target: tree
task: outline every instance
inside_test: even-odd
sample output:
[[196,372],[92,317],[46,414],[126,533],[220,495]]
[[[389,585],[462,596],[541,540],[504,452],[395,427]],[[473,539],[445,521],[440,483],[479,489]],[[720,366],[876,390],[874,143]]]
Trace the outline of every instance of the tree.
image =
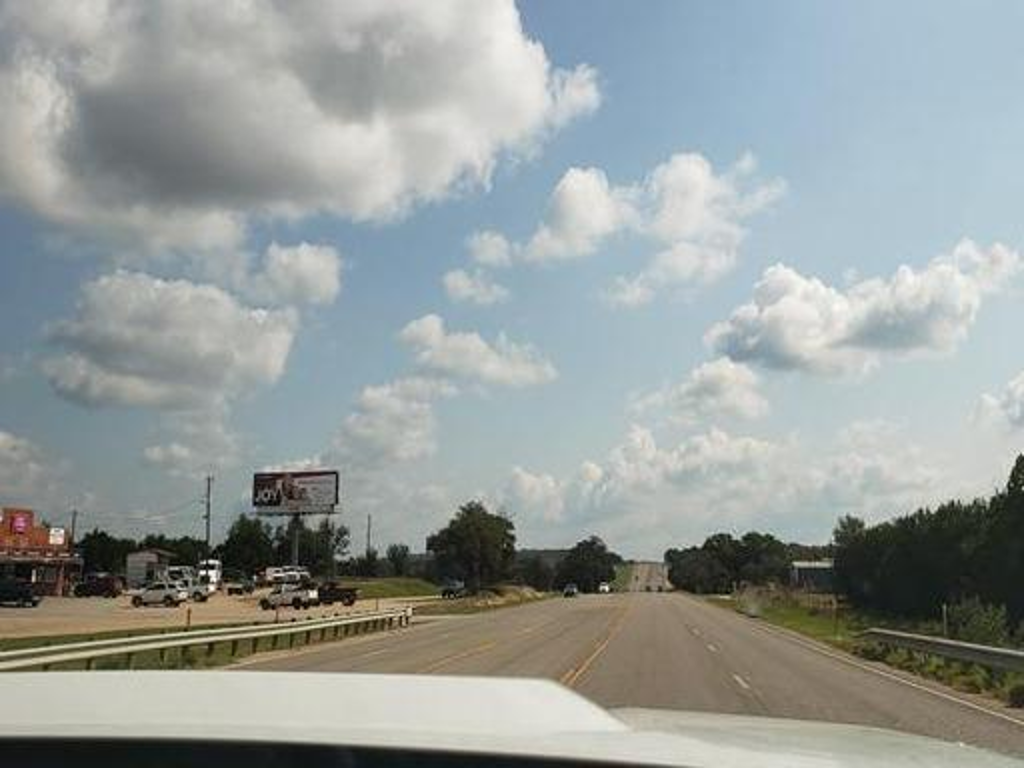
[[137,542],[129,538],[117,538],[95,527],[94,530],[82,536],[76,544],[76,549],[80,552],[84,562],[83,567],[85,573],[98,572],[107,572],[119,574],[123,574],[125,570],[126,556],[138,548]]
[[555,571],[542,557],[535,555],[522,558],[517,557],[515,565],[515,572],[518,580],[539,591],[551,591],[555,578]]
[[247,574],[253,574],[264,569],[275,562],[274,544],[271,527],[265,521],[242,514],[233,522],[224,541],[219,549],[225,567],[240,570]]
[[353,565],[353,570],[355,575],[366,578],[372,578],[378,575],[380,564],[376,549],[371,548],[366,551],[364,555],[355,558]]
[[304,518],[297,516],[290,519],[286,526],[279,526],[274,532],[273,543],[275,564],[291,563],[292,537],[297,527],[299,540],[299,562],[309,568],[311,574],[315,576],[333,576],[337,571],[337,562],[347,554],[349,543],[349,532],[346,526],[333,524],[329,518],[323,518],[316,529],[308,529]]
[[700,594],[718,594],[731,591],[733,582],[732,575],[713,553],[702,547],[692,547],[682,550],[669,550],[664,557],[669,566],[668,578],[676,588]]
[[515,553],[514,524],[506,517],[490,513],[481,501],[470,501],[460,507],[457,513],[447,526],[429,536],[426,542],[426,549],[435,555],[439,572],[443,577],[464,579],[474,591],[484,585],[495,583],[509,576]]
[[560,562],[556,571],[554,583],[559,590],[569,583],[575,583],[582,592],[596,592],[598,585],[602,582],[610,582],[614,579],[616,563],[621,562],[621,557],[609,550],[601,538],[592,536],[577,543]]
[[192,565],[196,564],[207,555],[205,541],[192,537],[186,536],[171,538],[163,534],[148,534],[139,544],[140,549],[160,549],[170,552],[174,563]]
[[406,576],[408,572],[409,558],[410,550],[406,544],[395,543],[388,546],[386,553],[386,557],[391,566],[393,574],[400,577]]

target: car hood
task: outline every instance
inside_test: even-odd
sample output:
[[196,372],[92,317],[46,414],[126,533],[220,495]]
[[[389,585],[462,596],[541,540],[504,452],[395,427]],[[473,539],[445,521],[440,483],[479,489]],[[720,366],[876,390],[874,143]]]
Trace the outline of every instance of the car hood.
[[0,737],[133,738],[277,742],[436,750],[576,759],[606,763],[713,767],[834,766],[1023,766],[1024,762],[962,745],[866,727],[739,716],[638,709],[606,711],[553,681],[463,677],[218,671],[214,672],[162,672],[12,673],[0,676]]

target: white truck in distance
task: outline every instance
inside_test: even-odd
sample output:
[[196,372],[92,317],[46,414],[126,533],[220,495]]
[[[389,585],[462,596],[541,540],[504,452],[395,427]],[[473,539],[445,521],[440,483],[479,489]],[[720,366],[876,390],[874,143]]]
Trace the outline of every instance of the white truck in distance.
[[223,580],[223,570],[222,561],[215,559],[207,559],[199,561],[198,566],[198,580],[206,589],[208,594],[213,594],[218,591]]
[[297,609],[308,608],[319,604],[319,596],[316,588],[305,584],[287,583],[280,583],[275,586],[269,594],[260,600],[260,607],[264,610],[289,606]]

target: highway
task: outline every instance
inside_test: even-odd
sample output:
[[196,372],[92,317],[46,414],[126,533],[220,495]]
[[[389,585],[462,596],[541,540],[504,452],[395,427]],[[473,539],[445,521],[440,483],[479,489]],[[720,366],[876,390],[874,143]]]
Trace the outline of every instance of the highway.
[[856,659],[684,594],[646,592],[662,575],[642,569],[638,592],[551,599],[525,606],[472,615],[424,618],[402,632],[369,636],[273,657],[262,656],[238,666],[251,669],[333,672],[368,672],[548,677],[560,681],[606,707],[634,706],[773,716],[865,724],[963,742],[1024,756],[1024,713],[1000,707],[981,698],[962,696],[935,684]]

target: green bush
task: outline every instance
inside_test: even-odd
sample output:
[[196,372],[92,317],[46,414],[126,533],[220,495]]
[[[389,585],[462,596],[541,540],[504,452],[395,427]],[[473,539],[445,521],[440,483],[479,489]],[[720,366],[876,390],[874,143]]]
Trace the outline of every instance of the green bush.
[[1017,675],[1014,679],[1008,680],[1005,686],[1005,691],[1007,703],[1012,707],[1019,708],[1024,707],[1024,679]]
[[973,597],[948,606],[948,619],[950,636],[961,641],[997,646],[1006,645],[1009,639],[1007,614],[1005,606],[983,604],[979,598]]
[[860,657],[870,661],[884,661],[886,657],[887,653],[886,649],[881,645],[877,643],[868,641],[862,641],[853,646],[853,652]]

